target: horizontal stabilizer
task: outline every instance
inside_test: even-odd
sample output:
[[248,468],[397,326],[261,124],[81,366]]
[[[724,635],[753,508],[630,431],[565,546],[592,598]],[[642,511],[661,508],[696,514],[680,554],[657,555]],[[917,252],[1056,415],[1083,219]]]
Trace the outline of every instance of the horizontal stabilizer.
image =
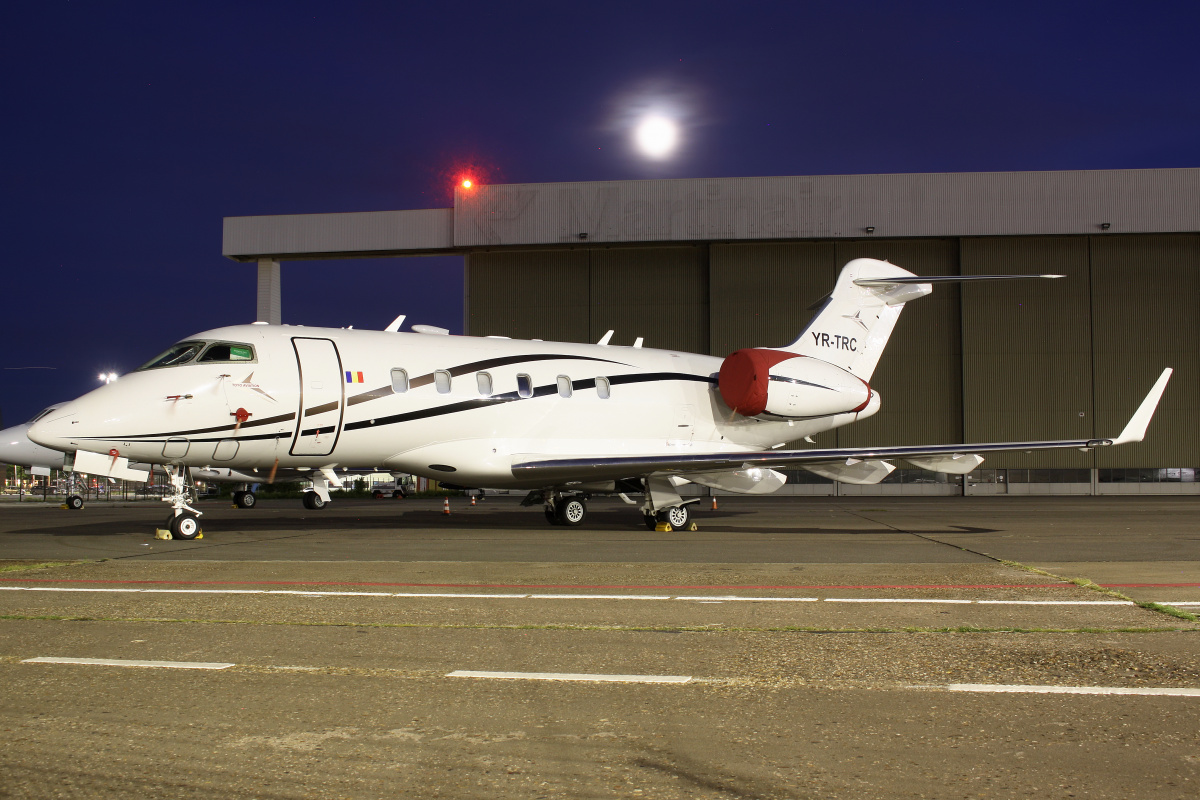
[[979,281],[1023,279],[1054,279],[1066,277],[1064,275],[1050,274],[1038,275],[977,275],[955,276],[924,276],[873,278],[858,279],[853,281],[855,285],[867,287],[881,287],[895,285],[914,284],[957,283]]

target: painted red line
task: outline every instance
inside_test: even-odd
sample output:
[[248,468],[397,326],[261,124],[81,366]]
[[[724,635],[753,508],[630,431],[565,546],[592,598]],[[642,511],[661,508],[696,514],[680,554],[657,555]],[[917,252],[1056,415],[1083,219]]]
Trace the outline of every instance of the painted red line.
[[357,582],[321,581],[217,581],[161,580],[115,580],[4,578],[0,583],[18,583],[63,584],[68,583],[134,585],[224,585],[335,586],[433,588],[574,589],[757,589],[794,590],[829,589],[991,589],[1074,588],[1072,583],[1024,584],[956,584],[906,585],[867,585],[845,584],[815,585],[635,585],[523,584]]

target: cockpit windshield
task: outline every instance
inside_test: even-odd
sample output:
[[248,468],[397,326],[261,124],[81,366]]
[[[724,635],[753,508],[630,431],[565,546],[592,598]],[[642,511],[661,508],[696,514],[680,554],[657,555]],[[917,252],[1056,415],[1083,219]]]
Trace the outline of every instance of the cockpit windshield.
[[177,366],[192,362],[204,346],[204,341],[185,341],[175,344],[168,350],[140,367],[137,371],[166,367]]
[[179,343],[139,368],[140,371],[198,363],[250,362],[255,360],[254,348],[250,344],[226,342],[208,342],[200,340],[187,340]]
[[43,410],[39,413],[33,418],[29,420],[28,424],[32,424],[36,422],[49,414],[59,406],[52,406]]

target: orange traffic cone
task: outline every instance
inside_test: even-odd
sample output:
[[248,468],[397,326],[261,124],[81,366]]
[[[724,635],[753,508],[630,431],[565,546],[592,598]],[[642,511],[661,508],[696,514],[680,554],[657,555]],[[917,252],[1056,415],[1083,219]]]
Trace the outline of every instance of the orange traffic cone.
[[712,498],[712,503],[711,510],[718,510],[718,506],[717,499],[715,495],[713,495]]
[[450,510],[448,498],[447,496],[444,500],[443,511],[443,515],[450,515]]
[[471,494],[471,500],[470,505],[472,506],[476,506],[476,499],[475,495]]

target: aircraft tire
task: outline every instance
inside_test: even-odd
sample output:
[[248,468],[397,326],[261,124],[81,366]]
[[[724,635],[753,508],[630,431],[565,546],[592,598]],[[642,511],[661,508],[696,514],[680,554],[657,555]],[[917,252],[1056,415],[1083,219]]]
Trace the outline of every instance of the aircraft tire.
[[83,498],[77,495],[71,495],[67,497],[65,502],[68,508],[72,510],[81,510],[84,506],[84,502]]
[[183,513],[172,517],[169,524],[170,531],[173,539],[193,540],[199,537],[202,532],[200,522],[196,516],[188,513]]
[[571,527],[581,525],[587,514],[586,502],[581,497],[571,497],[559,501],[555,511],[559,524]]
[[544,511],[546,519],[551,525],[558,525],[562,524],[555,509],[553,509],[549,506],[545,506]]
[[687,505],[682,505],[660,510],[656,516],[658,523],[667,522],[674,530],[685,530],[691,516]]
[[247,509],[255,507],[257,499],[254,493],[249,491],[235,493],[234,500],[235,504],[240,508]]
[[304,507],[311,510],[319,510],[325,508],[327,504],[315,491],[310,491],[304,493],[303,501]]

